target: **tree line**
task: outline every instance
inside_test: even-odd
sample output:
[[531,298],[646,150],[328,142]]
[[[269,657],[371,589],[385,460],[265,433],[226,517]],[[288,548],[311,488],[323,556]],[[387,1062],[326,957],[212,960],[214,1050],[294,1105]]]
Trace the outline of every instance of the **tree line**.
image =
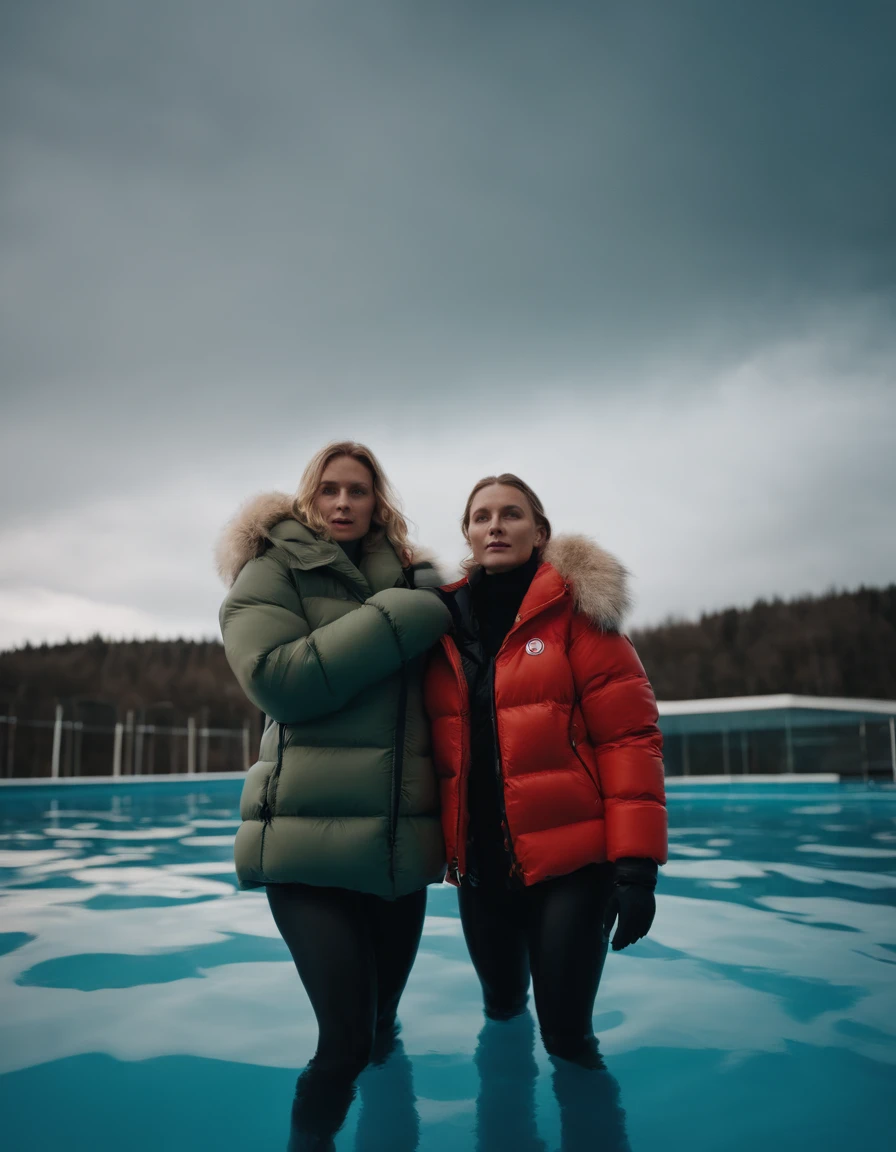
[[[631,634],[659,699],[668,700],[780,693],[896,699],[896,583],[880,589],[868,588],[789,600],[759,600],[750,607],[704,614],[696,621],[669,621]],[[159,724],[193,715],[209,726],[239,727],[244,719],[257,720],[257,713],[237,685],[219,642],[183,640],[111,641],[96,637],[87,641],[25,647],[0,653],[0,709],[22,718],[50,716],[57,703],[112,706],[121,718],[129,710],[149,723],[157,713]]]
[[670,621],[658,626],[631,634],[659,699],[667,700],[789,693],[807,695],[896,699],[896,583],[880,589],[868,588],[789,600],[759,600],[750,607],[703,614],[697,622]]
[[211,727],[240,727],[244,719],[254,719],[258,713],[245,697],[229,668],[222,644],[216,641],[174,640],[112,641],[96,636],[87,641],[25,647],[0,653],[0,706],[12,707],[20,719],[50,716],[59,702],[85,712],[100,705],[113,707],[120,720],[131,710],[140,722],[183,723],[188,715]]

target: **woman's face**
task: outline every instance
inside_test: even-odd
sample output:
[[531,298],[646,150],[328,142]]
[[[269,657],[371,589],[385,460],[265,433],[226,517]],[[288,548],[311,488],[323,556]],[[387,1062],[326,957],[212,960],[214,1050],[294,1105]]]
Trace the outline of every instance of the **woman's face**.
[[376,503],[372,475],[368,467],[350,456],[339,456],[329,461],[323,472],[314,501],[315,507],[326,523],[329,532],[333,540],[340,543],[346,543],[358,540],[365,536],[369,530]]
[[467,531],[474,561],[490,574],[508,571],[525,563],[529,558],[534,548],[543,544],[545,535],[543,528],[537,526],[527,497],[515,487],[497,484],[481,488],[474,497]]

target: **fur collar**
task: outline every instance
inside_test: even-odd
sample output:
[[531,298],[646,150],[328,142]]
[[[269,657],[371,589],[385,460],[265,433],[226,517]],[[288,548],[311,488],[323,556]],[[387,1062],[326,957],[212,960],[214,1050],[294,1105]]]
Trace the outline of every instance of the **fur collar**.
[[[587,537],[580,535],[565,535],[552,538],[544,552],[543,558],[570,587],[575,611],[583,613],[594,624],[605,631],[620,631],[625,617],[632,605],[628,585],[629,572],[616,558]],[[468,571],[467,577],[447,587],[457,589],[480,569],[476,566]]]
[[[631,607],[631,595],[629,591],[629,571],[615,557],[586,536],[555,536],[549,543],[542,557],[570,587],[572,595],[572,606],[605,632],[617,632],[622,630],[622,624]],[[462,587],[479,568],[478,564],[471,568],[463,579],[447,586],[448,591]]]
[[[225,526],[215,546],[215,557],[218,572],[225,584],[231,586],[247,562],[265,552],[271,540],[271,531],[278,524],[288,520],[293,520],[297,536],[307,535],[310,546],[317,538],[296,520],[292,512],[293,497],[283,492],[275,491],[253,496],[242,505],[235,515]],[[413,546],[411,564],[424,570],[418,573],[417,587],[429,584],[438,585],[441,581],[434,555],[425,549]],[[428,579],[425,572],[432,569],[433,576]]]
[[256,495],[247,500],[223,529],[215,548],[215,556],[218,572],[225,584],[232,585],[239,573],[248,561],[262,554],[267,549],[271,528],[286,519],[294,519],[292,511],[292,497],[282,492],[276,491]]
[[565,535],[553,538],[545,549],[544,560],[552,565],[571,588],[575,609],[588,617],[594,624],[607,631],[619,631],[631,606],[631,599],[628,584],[629,571],[611,554],[587,537],[580,535]]

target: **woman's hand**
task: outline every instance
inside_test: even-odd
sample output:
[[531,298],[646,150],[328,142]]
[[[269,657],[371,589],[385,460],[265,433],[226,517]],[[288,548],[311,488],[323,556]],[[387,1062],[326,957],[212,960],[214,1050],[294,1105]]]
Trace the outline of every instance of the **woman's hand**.
[[619,920],[612,941],[612,950],[618,951],[646,936],[651,928],[655,914],[655,899],[654,892],[657,874],[657,864],[653,859],[629,858],[618,859],[614,866],[614,888],[605,914],[604,925],[605,934],[609,936],[614,920]]

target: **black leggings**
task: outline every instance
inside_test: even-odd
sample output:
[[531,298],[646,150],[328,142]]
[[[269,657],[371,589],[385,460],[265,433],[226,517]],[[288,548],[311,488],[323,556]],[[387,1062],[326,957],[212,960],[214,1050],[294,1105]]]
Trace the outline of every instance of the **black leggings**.
[[612,890],[612,866],[594,863],[572,873],[520,889],[462,886],[459,892],[460,914],[467,946],[483,991],[486,1016],[496,1020],[508,1019],[524,1011],[531,974],[537,1015],[547,1052],[573,1059],[593,1040],[592,1017],[594,1002],[608,949],[602,922]]
[[267,885],[267,896],[276,925],[288,947],[309,998],[319,1026],[319,1042],[311,1064],[321,1072],[331,1073],[350,1082],[371,1061],[375,1041],[392,1037],[398,1005],[418,949],[426,908],[426,888],[391,902],[372,895],[341,889],[298,884]]

